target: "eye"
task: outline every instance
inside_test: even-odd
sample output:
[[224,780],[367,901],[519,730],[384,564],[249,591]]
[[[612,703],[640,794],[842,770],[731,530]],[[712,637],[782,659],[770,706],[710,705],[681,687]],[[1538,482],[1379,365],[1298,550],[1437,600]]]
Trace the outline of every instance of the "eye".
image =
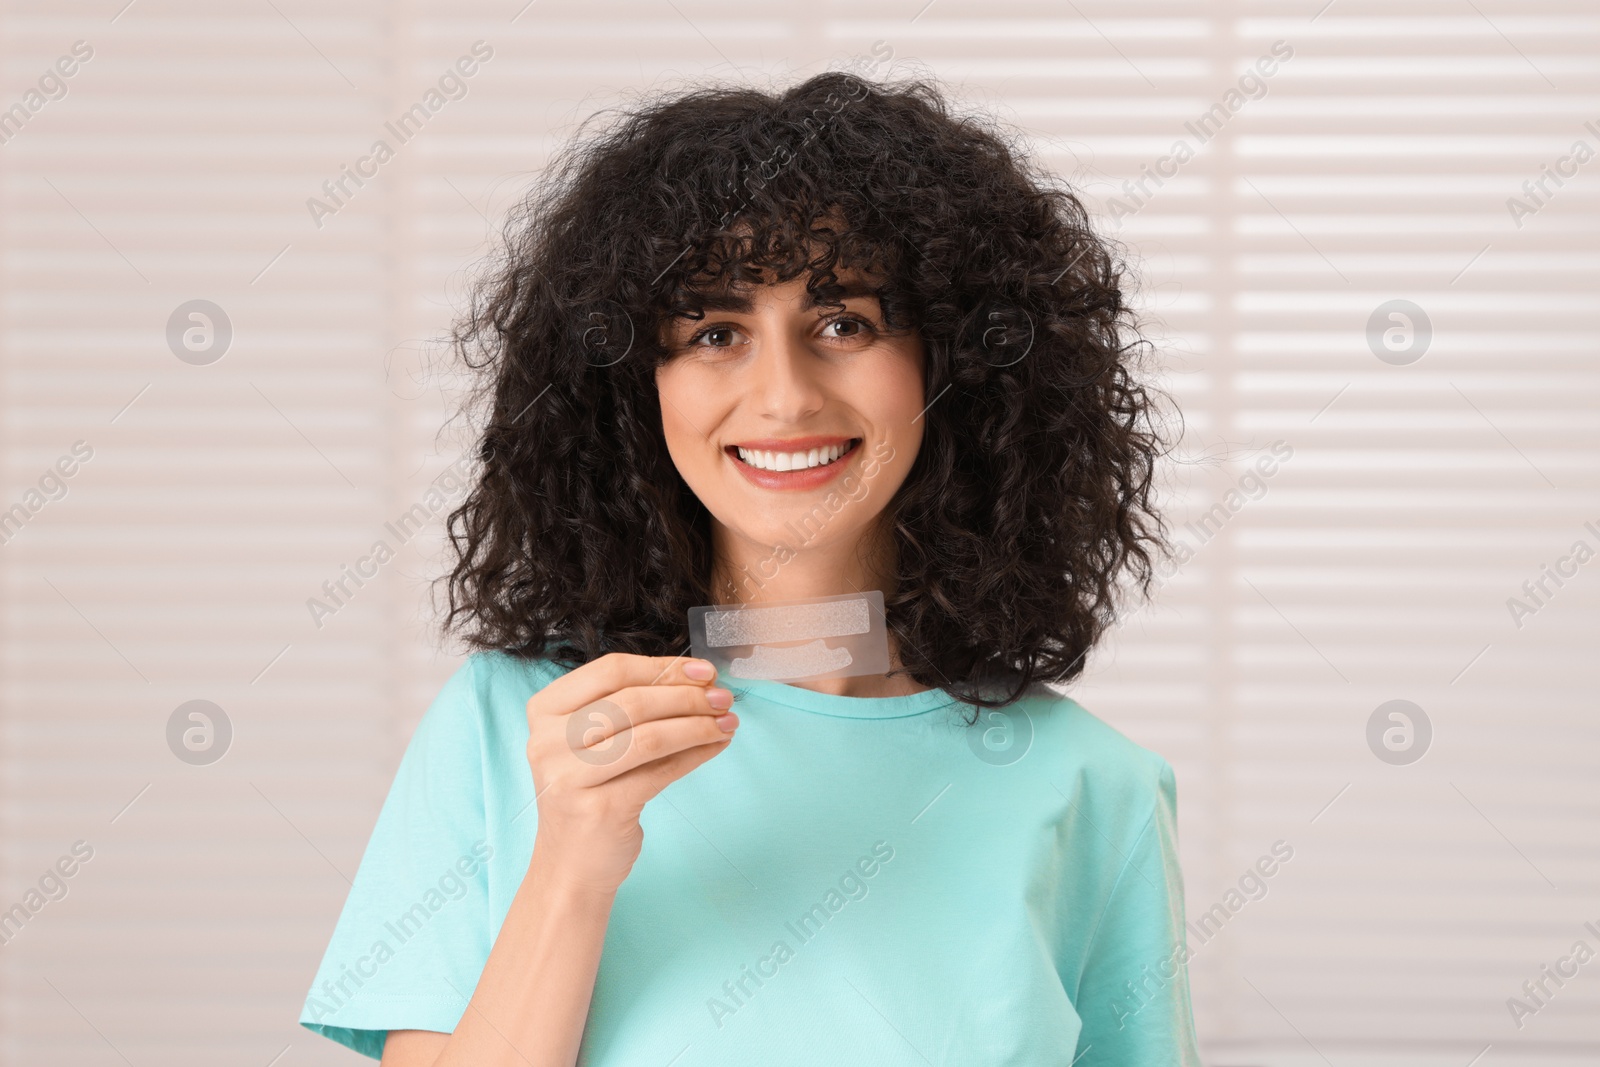
[[691,335],[685,343],[686,347],[699,347],[722,348],[731,347],[738,343],[742,336],[737,329],[726,325],[715,325],[706,327]]
[[[871,324],[865,320],[854,316],[836,318],[824,326],[825,335],[838,339],[863,337],[874,331]],[[835,331],[830,334],[826,331]]]

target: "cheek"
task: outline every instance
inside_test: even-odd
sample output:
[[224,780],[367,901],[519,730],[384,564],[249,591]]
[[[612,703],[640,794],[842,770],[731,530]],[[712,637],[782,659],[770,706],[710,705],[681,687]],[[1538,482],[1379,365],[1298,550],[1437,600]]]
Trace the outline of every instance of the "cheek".
[[656,381],[664,438],[671,459],[682,477],[697,493],[700,488],[698,474],[714,466],[719,456],[709,447],[707,435],[718,423],[724,398],[720,396],[716,376],[703,373],[694,364],[668,363],[657,370]]
[[895,359],[883,361],[870,381],[863,382],[860,388],[863,402],[871,405],[873,418],[898,445],[905,444],[914,450],[921,439],[925,420],[918,418],[926,404],[923,379],[923,360],[920,342],[897,353]]
[[674,462],[681,468],[688,457],[688,445],[694,432],[685,413],[685,406],[692,392],[681,369],[669,364],[657,371],[656,380],[664,438]]

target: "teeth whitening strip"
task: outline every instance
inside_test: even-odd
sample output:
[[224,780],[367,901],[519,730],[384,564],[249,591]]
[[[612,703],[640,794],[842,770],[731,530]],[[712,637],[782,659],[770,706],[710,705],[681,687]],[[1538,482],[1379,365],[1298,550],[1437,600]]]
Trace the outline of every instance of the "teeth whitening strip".
[[882,592],[876,590],[839,596],[764,603],[752,606],[702,606],[689,609],[689,625],[692,654],[712,662],[720,671],[734,678],[790,681],[887,673],[889,662]]

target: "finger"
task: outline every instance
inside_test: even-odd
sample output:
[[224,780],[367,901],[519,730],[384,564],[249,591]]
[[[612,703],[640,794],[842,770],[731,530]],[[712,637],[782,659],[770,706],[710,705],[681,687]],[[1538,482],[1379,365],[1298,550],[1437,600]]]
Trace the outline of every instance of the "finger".
[[727,734],[719,741],[693,746],[642,765],[617,776],[608,787],[621,790],[634,805],[641,807],[672,783],[714,758],[729,747],[733,734]]
[[[684,685],[707,687],[715,680],[715,668],[706,661],[683,656],[651,657],[612,653],[577,668],[552,681],[530,700],[530,712],[536,705],[550,714],[562,714],[627,688],[660,685],[669,686]],[[694,677],[695,672],[705,677]]]
[[590,702],[566,715],[562,726],[573,746],[594,746],[617,734],[644,723],[679,716],[717,716],[731,708],[734,698],[732,691],[714,686],[706,688],[689,685],[664,686],[630,687]]
[[[719,716],[733,704],[733,692],[717,687],[702,688],[690,685],[668,686],[629,687],[607,698],[597,699],[565,715],[530,714],[530,759],[539,764],[551,759],[573,771],[571,756],[577,756],[580,764],[601,765],[612,763],[630,742],[626,732],[644,723],[685,716],[704,719]],[[579,778],[588,783],[605,779],[580,773]]]
[[703,715],[681,715],[639,723],[619,732],[599,743],[575,748],[573,753],[584,766],[573,775],[577,784],[588,787],[599,785],[651,762],[666,758],[692,747],[726,740],[732,733],[722,729],[711,717]]
[[630,687],[608,697],[593,701],[564,717],[543,720],[540,733],[554,743],[562,744],[586,764],[603,766],[614,762],[632,741],[627,733],[649,723],[679,717],[713,718],[724,713],[733,704],[733,693],[718,687],[704,688],[681,686]]

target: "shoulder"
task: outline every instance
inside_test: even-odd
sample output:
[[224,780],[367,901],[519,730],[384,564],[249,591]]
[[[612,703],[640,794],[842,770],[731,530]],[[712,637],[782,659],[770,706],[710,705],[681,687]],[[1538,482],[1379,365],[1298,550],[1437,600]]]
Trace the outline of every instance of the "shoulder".
[[1170,810],[1176,806],[1176,782],[1173,768],[1162,755],[1141,745],[1067,695],[1042,685],[1031,688],[1016,705],[1026,711],[1035,734],[1034,743],[1040,750],[1040,764],[1061,789],[1102,810],[1137,812],[1140,821],[1162,803]]
[[501,650],[481,650],[472,653],[462,665],[461,672],[469,672],[478,699],[487,705],[495,705],[514,700],[524,702],[551,681],[567,672],[567,668],[560,666],[543,656],[523,657]]
[[443,683],[416,727],[412,742],[461,743],[470,738],[480,743],[525,723],[526,704],[530,697],[567,670],[543,657],[519,657],[500,650],[477,650],[468,655]]

